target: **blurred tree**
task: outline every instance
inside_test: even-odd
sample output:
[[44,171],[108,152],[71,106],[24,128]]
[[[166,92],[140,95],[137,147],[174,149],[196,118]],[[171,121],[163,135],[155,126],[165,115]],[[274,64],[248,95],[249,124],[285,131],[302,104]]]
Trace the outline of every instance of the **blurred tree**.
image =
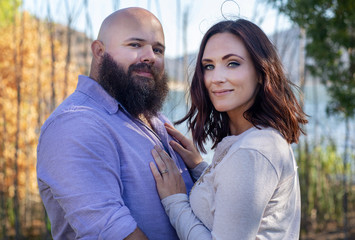
[[70,7],[69,4],[68,0],[66,0],[65,3],[65,7],[67,14],[67,22],[66,37],[67,43],[66,41],[67,51],[65,65],[65,69],[64,74],[65,72],[64,80],[64,84],[63,93],[64,97],[67,97],[68,93],[68,87],[69,71],[69,67],[71,63],[72,57],[72,48],[71,50],[72,44],[73,26],[78,17],[83,7],[82,4],[84,4],[80,1],[75,1],[75,2],[74,6]]
[[21,0],[1,0],[0,3],[0,27],[4,27],[7,25],[11,24],[13,20],[15,14],[22,2]]
[[[50,36],[51,34],[46,27],[47,24],[36,19],[25,12],[18,12],[10,24],[0,27],[1,36],[0,41],[0,162],[0,239],[13,239],[17,228],[16,239],[33,235],[33,231],[44,230],[43,209],[38,192],[35,167],[36,163],[36,148],[38,140],[39,127],[48,116],[51,110],[52,84],[51,80],[52,70],[52,42],[55,47],[53,53],[56,59],[55,64],[57,80],[54,87],[58,90],[58,101],[62,101],[64,97],[62,93],[65,86],[63,79],[65,75],[65,48],[56,40],[51,41]],[[69,80],[68,85],[70,93],[74,90],[79,70],[72,60],[72,64],[69,68]]]
[[306,48],[307,55],[310,59],[307,67],[310,71],[312,75],[319,77],[327,89],[330,99],[327,108],[327,113],[340,115],[345,119],[346,131],[343,163],[344,167],[343,178],[344,199],[343,197],[344,223],[345,234],[347,231],[347,220],[349,185],[349,174],[351,177],[351,172],[349,156],[349,147],[350,131],[349,120],[355,116],[355,0],[268,0],[268,2],[273,4],[282,12],[289,16],[292,21],[298,24],[301,28],[305,29],[307,39]]

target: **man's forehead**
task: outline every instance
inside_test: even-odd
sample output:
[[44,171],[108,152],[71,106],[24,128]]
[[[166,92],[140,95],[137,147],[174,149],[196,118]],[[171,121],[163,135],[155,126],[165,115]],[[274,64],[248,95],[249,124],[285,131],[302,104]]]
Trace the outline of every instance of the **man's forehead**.
[[109,16],[104,22],[100,31],[99,36],[103,35],[126,35],[122,37],[125,39],[129,37],[135,37],[145,39],[148,35],[161,39],[157,41],[164,41],[164,35],[162,27],[160,22],[154,15],[147,11],[143,9],[138,9],[134,8],[132,9],[126,9],[115,13]]
[[130,23],[122,24],[118,25],[115,29],[116,34],[119,35],[123,36],[124,41],[125,40],[137,40],[141,41],[158,42],[161,44],[164,44],[164,34],[162,29],[160,25],[147,24],[147,23],[142,22],[140,23]]

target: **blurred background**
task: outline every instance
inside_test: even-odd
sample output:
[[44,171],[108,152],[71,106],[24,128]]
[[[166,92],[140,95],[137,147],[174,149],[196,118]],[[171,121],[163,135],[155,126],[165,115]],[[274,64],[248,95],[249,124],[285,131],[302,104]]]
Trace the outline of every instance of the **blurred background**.
[[[91,60],[90,44],[96,37],[103,19],[117,9],[133,6],[143,7],[154,13],[162,22],[166,39],[166,70],[169,76],[170,93],[162,111],[174,122],[186,113],[189,101],[187,91],[201,38],[208,28],[219,20],[245,18],[257,24],[266,32],[277,48],[289,78],[301,88],[297,93],[310,122],[305,128],[307,135],[302,137],[299,143],[293,146],[299,167],[302,201],[301,239],[355,239],[355,43],[355,0],[236,0],[232,1],[218,0],[39,0],[0,0],[0,211],[0,239],[50,239],[50,225],[38,193],[36,177],[36,148],[41,125],[58,104],[75,90],[78,74],[88,74]],[[209,150],[204,156],[207,161],[211,161],[213,151]],[[181,124],[178,129],[188,135],[185,125]]]

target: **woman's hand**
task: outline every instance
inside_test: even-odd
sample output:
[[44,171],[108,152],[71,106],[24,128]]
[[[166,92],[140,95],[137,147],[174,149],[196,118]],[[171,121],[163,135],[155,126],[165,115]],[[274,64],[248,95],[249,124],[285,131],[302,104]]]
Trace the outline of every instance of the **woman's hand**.
[[186,193],[186,189],[185,184],[182,178],[180,171],[173,160],[169,157],[167,153],[157,146],[156,145],[152,151],[152,154],[158,167],[158,170],[154,163],[150,161],[150,167],[156,182],[158,192],[161,199],[174,194],[179,193]]
[[170,144],[173,149],[180,154],[188,168],[192,169],[196,167],[197,165],[203,161],[203,160],[200,154],[191,140],[187,138],[176,129],[172,126],[166,123],[165,122],[165,127],[167,131],[170,135],[181,143],[181,144],[175,141],[170,141]]

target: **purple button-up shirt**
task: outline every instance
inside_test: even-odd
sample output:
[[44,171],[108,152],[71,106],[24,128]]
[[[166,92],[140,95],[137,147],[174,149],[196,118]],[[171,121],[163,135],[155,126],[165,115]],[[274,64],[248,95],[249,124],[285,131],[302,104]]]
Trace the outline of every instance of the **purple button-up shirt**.
[[38,182],[40,193],[52,225],[52,235],[54,239],[123,239],[133,232],[137,226],[152,240],[168,239],[172,240],[178,238],[165,213],[156,190],[155,182],[149,167],[149,162],[154,161],[151,152],[155,144],[165,148],[181,169],[188,192],[193,184],[188,171],[179,155],[175,153],[168,143],[172,139],[167,133],[163,124],[168,121],[164,116],[160,115],[150,121],[154,132],[138,119],[132,118],[116,100],[106,93],[104,89],[95,81],[85,76],[80,76],[76,91],[70,96],[55,110],[42,127],[37,152],[38,156],[37,167]]

